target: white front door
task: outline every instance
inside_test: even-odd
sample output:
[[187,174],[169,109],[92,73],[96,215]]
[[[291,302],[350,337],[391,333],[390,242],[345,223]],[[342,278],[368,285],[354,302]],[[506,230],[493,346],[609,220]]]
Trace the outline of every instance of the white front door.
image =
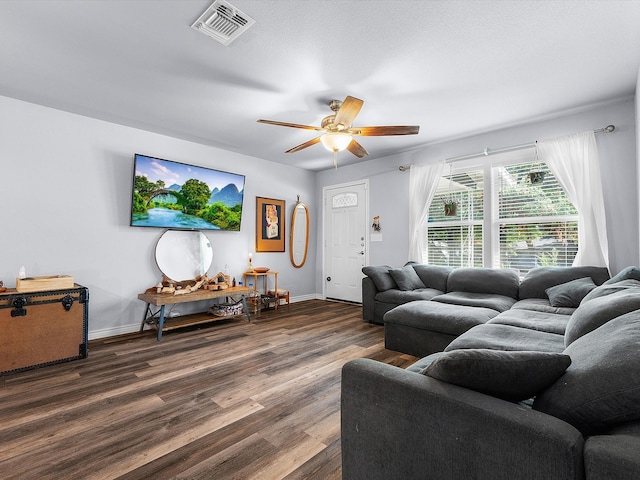
[[367,232],[368,218],[368,181],[358,183],[348,184],[324,188],[324,256],[324,289],[326,298],[362,303],[361,281],[363,276],[362,267],[366,265],[368,245]]

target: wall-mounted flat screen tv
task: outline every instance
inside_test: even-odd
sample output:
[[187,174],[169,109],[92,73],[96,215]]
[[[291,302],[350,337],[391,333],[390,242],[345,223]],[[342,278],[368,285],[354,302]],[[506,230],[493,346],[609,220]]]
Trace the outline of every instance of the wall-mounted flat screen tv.
[[241,223],[245,177],[243,175],[137,154],[134,159],[131,218],[130,226],[156,227],[168,229],[213,230],[239,231]]

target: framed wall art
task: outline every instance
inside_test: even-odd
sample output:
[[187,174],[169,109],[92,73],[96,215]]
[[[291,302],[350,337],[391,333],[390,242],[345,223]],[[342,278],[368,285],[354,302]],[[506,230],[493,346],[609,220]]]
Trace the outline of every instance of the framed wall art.
[[285,252],[285,200],[280,200],[260,197],[256,197],[256,252]]

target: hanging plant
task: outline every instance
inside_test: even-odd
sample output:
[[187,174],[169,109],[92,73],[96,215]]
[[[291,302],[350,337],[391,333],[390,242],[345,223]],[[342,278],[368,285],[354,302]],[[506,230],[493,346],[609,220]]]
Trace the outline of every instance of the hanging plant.
[[531,171],[533,172],[529,172],[529,178],[532,185],[535,185],[540,184],[544,182],[545,175],[545,171]]
[[447,216],[456,216],[457,212],[457,202],[454,200],[446,200],[444,203],[444,215]]
[[452,194],[452,167],[450,163],[449,187],[448,194],[444,201],[444,216],[456,216],[458,203]]
[[531,185],[538,185],[543,183],[545,178],[545,171],[543,171],[543,167],[538,160],[537,142],[536,141],[535,152],[534,163],[536,163],[536,170],[531,170],[528,174]]

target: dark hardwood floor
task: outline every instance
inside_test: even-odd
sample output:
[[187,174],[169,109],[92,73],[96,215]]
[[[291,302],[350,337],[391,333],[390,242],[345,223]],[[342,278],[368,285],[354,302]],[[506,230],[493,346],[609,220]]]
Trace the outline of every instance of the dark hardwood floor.
[[0,377],[0,479],[340,479],[340,374],[342,365],[351,358],[367,357],[404,367],[416,360],[412,357],[383,349],[383,327],[362,322],[360,306],[314,299],[264,313],[249,324],[243,319],[220,321],[201,328],[182,329],[167,333],[159,344],[153,331],[90,342],[89,358]]

